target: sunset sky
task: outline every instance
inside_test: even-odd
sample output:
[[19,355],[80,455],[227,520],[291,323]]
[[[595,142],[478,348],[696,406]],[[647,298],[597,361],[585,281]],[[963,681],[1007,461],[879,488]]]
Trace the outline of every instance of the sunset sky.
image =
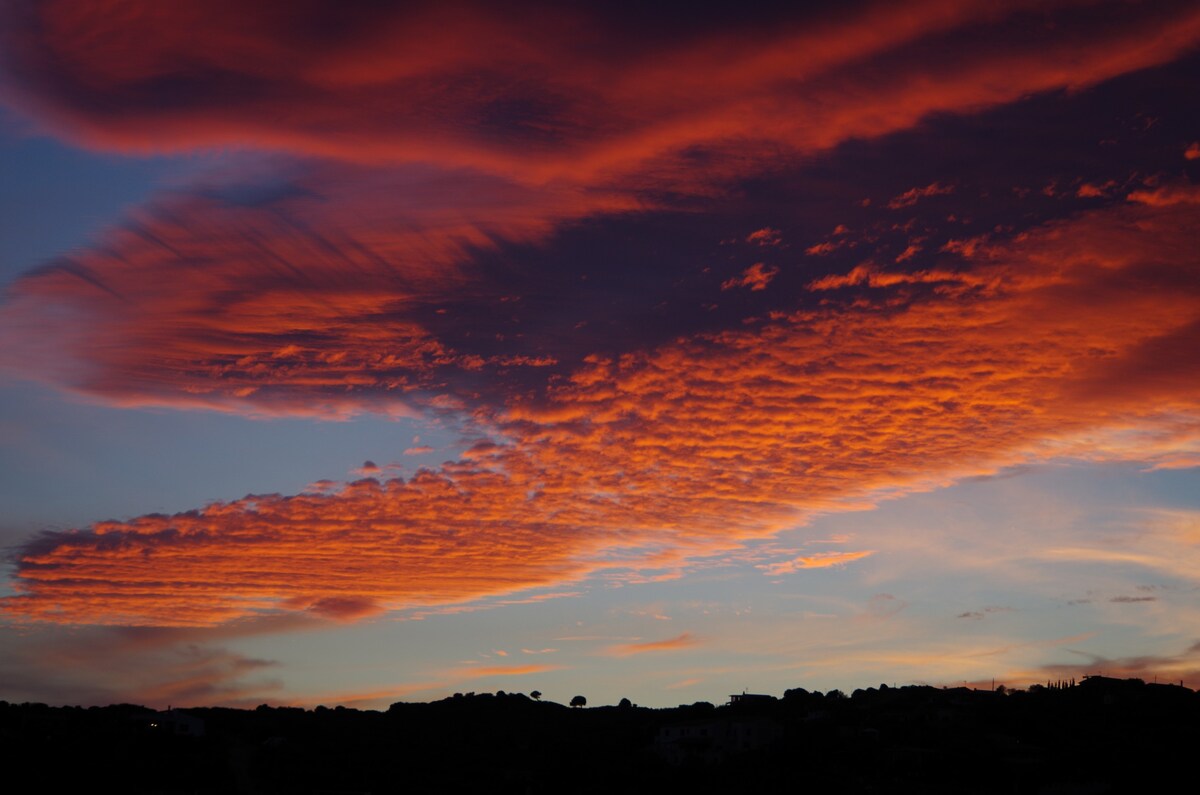
[[752,693],[905,683],[1012,685],[1099,672],[1200,685],[1200,9],[1195,2],[1078,0],[663,4],[617,11],[607,3],[342,3],[331,0],[0,0],[0,541],[8,555],[0,590],[0,699],[70,704],[370,706],[475,691],[541,691],[547,699],[664,706]]

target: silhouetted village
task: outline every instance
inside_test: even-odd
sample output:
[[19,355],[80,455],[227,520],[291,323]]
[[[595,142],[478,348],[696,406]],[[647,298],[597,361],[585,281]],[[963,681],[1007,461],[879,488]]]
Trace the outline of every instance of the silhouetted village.
[[1095,676],[1020,690],[881,686],[845,693],[789,690],[781,697],[739,693],[721,707],[705,702],[664,709],[643,708],[624,700],[617,706],[586,707],[586,698],[576,696],[571,707],[519,693],[466,693],[432,703],[395,703],[386,711],[262,706],[256,709],[201,708],[155,711],[132,705],[84,708],[0,702],[0,738],[11,766],[34,773],[41,792],[111,791],[137,793],[286,793],[501,792],[523,793],[696,792],[881,792],[1094,794],[1192,788],[1200,729],[1200,693],[1178,686]]

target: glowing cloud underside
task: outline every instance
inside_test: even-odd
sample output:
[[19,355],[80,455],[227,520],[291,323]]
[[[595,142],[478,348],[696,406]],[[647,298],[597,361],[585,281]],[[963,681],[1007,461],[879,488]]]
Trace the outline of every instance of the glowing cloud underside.
[[[1142,15],[1115,3],[1047,38],[1034,54],[1002,46],[1023,35],[1022,16],[996,21],[994,4],[921,2],[899,13],[887,5],[750,40],[745,32],[687,37],[664,54],[636,42],[620,57],[569,52],[548,32],[581,31],[587,21],[565,13],[503,21],[476,8],[450,27],[435,10],[351,20],[348,40],[312,41],[272,6],[225,16],[193,3],[156,4],[13,4],[14,18],[36,18],[38,35],[8,32],[6,97],[58,132],[92,147],[131,152],[244,144],[301,157],[254,191],[222,179],[151,202],[100,244],[31,273],[13,285],[0,312],[0,365],[113,404],[211,408],[255,414],[448,413],[485,440],[456,461],[405,480],[366,479],[315,494],[265,495],[40,537],[20,550],[8,615],[30,620],[88,624],[209,625],[282,609],[350,620],[383,610],[454,603],[613,573],[674,569],[792,526],[813,515],[1029,460],[1065,456],[1172,461],[1195,446],[1200,418],[1200,225],[1194,188],[1147,183],[1106,205],[1014,235],[948,249],[936,268],[900,270],[904,257],[810,280],[785,299],[716,330],[680,320],[678,333],[615,353],[574,346],[550,325],[516,333],[470,307],[516,306],[537,296],[509,291],[502,254],[537,249],[584,220],[666,211],[671,198],[719,195],[734,177],[763,173],[781,149],[798,157],[853,139],[908,129],[932,112],[973,112],[1039,91],[1078,88],[1175,58],[1200,41],[1200,11],[1171,2]],[[756,263],[712,284],[711,301],[772,295],[789,277],[781,266]],[[852,562],[866,551],[773,564],[772,573]],[[954,193],[934,183],[897,196],[895,212]],[[191,85],[190,99],[165,106],[157,92],[174,81]],[[450,339],[455,312],[479,334]],[[254,88],[231,99],[221,89],[231,77]],[[691,167],[698,147],[711,154],[705,168]]]
[[[744,329],[699,336],[613,360],[596,360],[546,387],[544,400],[475,409],[479,423],[505,442],[478,446],[465,460],[404,481],[361,480],[332,493],[259,496],[173,516],[151,516],[42,539],[26,549],[19,567],[19,595],[5,602],[9,612],[53,621],[176,624],[213,623],[269,608],[307,609],[329,599],[353,599],[384,607],[449,602],[555,584],[616,566],[664,568],[776,531],[814,511],[933,484],[1031,458],[1065,455],[1121,457],[1130,451],[1075,443],[1081,433],[1138,429],[1138,456],[1170,455],[1194,439],[1200,368],[1141,356],[1149,348],[1166,348],[1194,362],[1200,326],[1200,296],[1191,255],[1200,245],[1200,231],[1189,205],[1130,204],[1050,226],[1008,246],[993,248],[970,273],[928,285],[898,284],[872,295],[764,320]],[[302,391],[310,383],[303,372],[288,370],[278,385]]]

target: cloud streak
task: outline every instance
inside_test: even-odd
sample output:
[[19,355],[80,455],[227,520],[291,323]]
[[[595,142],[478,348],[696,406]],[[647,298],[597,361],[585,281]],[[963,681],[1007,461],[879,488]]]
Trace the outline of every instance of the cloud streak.
[[874,554],[874,550],[865,550],[850,552],[827,552],[798,557],[792,560],[758,566],[770,575],[775,575],[791,573],[804,569],[815,569],[842,566],[850,562],[864,558]]
[[661,640],[638,642],[614,645],[608,648],[605,653],[610,656],[621,657],[626,657],[650,653],[667,652],[693,647],[700,644],[700,640],[688,631],[673,637]]

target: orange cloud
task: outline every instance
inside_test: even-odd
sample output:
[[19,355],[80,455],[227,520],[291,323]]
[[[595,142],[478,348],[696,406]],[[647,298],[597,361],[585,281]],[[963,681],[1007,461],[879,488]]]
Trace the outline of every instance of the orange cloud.
[[459,669],[456,674],[456,678],[461,679],[489,678],[507,676],[522,676],[559,670],[564,666],[556,665],[523,664],[525,665],[473,667]]
[[1076,193],[1076,197],[1087,198],[1094,198],[1105,197],[1108,195],[1107,191],[1114,186],[1110,184],[1098,186],[1088,183],[1084,183],[1078,189]]
[[[527,191],[477,175],[341,170],[301,174],[248,205],[235,186],[164,199],[144,208],[96,248],[27,275],[10,289],[0,320],[0,365],[124,405],[168,405],[250,413],[337,416],[368,410],[411,414],[415,405],[430,404],[455,379],[474,380],[495,371],[536,370],[554,365],[554,358],[539,350],[483,352],[458,350],[433,334],[418,318],[460,300],[468,284],[485,294],[501,286],[482,286],[464,263],[471,252],[543,238],[561,219],[618,207],[599,197]],[[48,313],[61,317],[60,323],[46,324]]]
[[[563,350],[561,335],[510,328],[521,300],[480,265],[480,254],[543,243],[584,219],[646,210],[660,192],[712,197],[726,180],[768,170],[780,157],[910,128],[931,114],[979,110],[1043,91],[1080,87],[1176,58],[1200,41],[1200,11],[1187,4],[1104,4],[1105,14],[1073,14],[1075,4],[883,3],[772,27],[683,34],[670,49],[639,39],[613,50],[614,19],[599,12],[496,13],[481,6],[346,12],[340,4],[56,2],[6,6],[3,95],[50,129],[94,147],[126,152],[244,145],[310,157],[268,189],[219,180],[145,206],[98,245],[29,274],[11,287],[0,313],[0,364],[113,404],[200,407],[255,414],[452,413],[487,438],[459,460],[404,480],[365,479],[293,496],[259,495],[170,516],[150,515],[40,537],[20,550],[9,615],[59,623],[209,625],[282,610],[347,620],[400,608],[444,609],[601,575],[669,578],[697,557],[723,553],[824,512],[1038,456],[1124,454],[1080,438],[1100,428],[1154,431],[1194,419],[1200,391],[1196,189],[1170,185],[1131,192],[1126,203],[1032,230],[1012,240],[974,238],[943,250],[970,258],[970,266],[887,272],[870,262],[811,281],[809,294],[723,330],[687,331],[618,350]],[[453,339],[436,325],[466,296],[496,315],[452,319],[478,334]],[[760,262],[720,286],[760,292],[788,276]],[[1005,43],[1026,36],[1023,8],[1057,21],[1034,53]],[[953,190],[935,181],[891,198],[894,210]],[[1163,460],[1180,460],[1179,440],[1164,432]],[[318,35],[336,13],[343,36]]]
[[[834,274],[815,280],[808,285],[809,289],[815,291],[831,290],[865,285],[875,288],[884,288],[907,284],[942,284],[950,288],[957,284],[969,287],[986,287],[989,280],[994,281],[996,276],[965,271],[953,271],[936,269],[913,272],[886,272],[881,270],[873,263],[868,262],[854,267],[849,273],[842,275]],[[897,259],[897,263],[913,256],[906,251],[907,255]]]
[[1182,204],[1200,204],[1200,186],[1185,184],[1171,184],[1152,189],[1131,191],[1127,197],[1127,201],[1161,207]]
[[664,651],[669,651],[696,646],[700,641],[691,633],[686,632],[671,638],[661,640],[620,644],[609,647],[606,653],[612,656],[622,657]]
[[985,235],[966,239],[951,239],[946,242],[940,250],[943,252],[950,252],[958,255],[968,260],[974,257],[978,249],[986,240]]
[[915,243],[907,246],[904,251],[899,254],[893,261],[898,264],[911,259],[924,249],[923,247]]
[[761,246],[778,246],[782,241],[780,230],[769,227],[765,227],[751,233],[746,239],[746,242]]
[[771,575],[790,573],[803,569],[827,568],[842,565],[874,554],[873,550],[851,552],[834,552],[818,553],[808,556],[801,556],[792,560],[757,566]]
[[733,278],[722,283],[721,289],[726,290],[738,287],[749,287],[751,291],[763,291],[780,270],[775,266],[767,266],[762,263],[755,263],[745,270],[740,278]]
[[[726,180],[775,168],[781,151],[806,154],[844,142],[910,128],[931,113],[974,111],[1047,90],[1079,87],[1172,59],[1200,41],[1200,13],[1183,3],[1153,10],[1108,3],[1104,14],[1077,14],[1074,4],[945,2],[872,3],[852,13],[803,16],[766,28],[733,18],[719,33],[692,31],[667,50],[640,38],[618,48],[592,46],[622,33],[622,20],[601,10],[498,14],[482,5],[346,11],[334,3],[259,3],[252,12],[228,0],[148,4],[136,0],[58,1],[6,8],[3,96],[66,137],[119,151],[247,145],[321,158],[267,189],[214,183],[144,208],[92,250],[26,277],[13,286],[0,317],[1,365],[123,406],[162,405],[264,414],[412,413],[424,407],[463,408],[453,385],[505,372],[569,366],[547,349],[470,351],[433,332],[425,317],[480,285],[471,257],[500,245],[537,243],[585,217],[645,210],[658,192],[711,196]],[[1032,57],[1006,44],[1026,37],[1021,14],[1031,8],[1062,23]],[[722,284],[762,293],[779,271],[760,263]],[[894,197],[897,207],[953,190],[935,181]],[[864,278],[875,287],[913,275],[877,273]],[[774,239],[766,226],[749,236],[754,243]],[[698,147],[709,153],[702,169],[693,162]],[[341,36],[321,36],[334,17]]]
[[812,256],[821,256],[829,254],[839,249],[843,244],[840,242],[835,244],[829,241],[826,241],[810,246],[805,249],[805,253]]
[[923,187],[914,187],[891,199],[887,205],[890,209],[899,209],[909,207],[917,203],[920,199],[934,196],[950,194],[954,192],[954,185],[943,186],[935,182]]
[[705,680],[701,678],[688,678],[663,686],[667,689],[683,689],[691,687],[701,683]]
[[[699,556],[718,555],[801,522],[805,517],[1034,459],[1070,455],[1178,460],[1200,409],[1200,282],[1195,277],[1200,225],[1191,204],[1128,202],[1047,225],[977,251],[978,266],[968,273],[900,275],[869,284],[878,295],[859,294],[613,357],[597,355],[536,391],[472,409],[475,423],[497,440],[475,446],[469,459],[420,472],[409,481],[369,479],[297,496],[259,495],[180,514],[101,523],[83,531],[45,535],[20,550],[15,595],[2,602],[11,616],[66,623],[206,625],[271,611],[306,609],[350,617],[358,610],[443,606],[607,574],[618,576],[672,575]],[[304,396],[310,380],[297,368],[279,384]],[[1121,431],[1112,444],[1098,442],[1109,427]],[[1145,440],[1122,448],[1119,438]]]
[[[22,577],[39,596],[17,596],[4,605],[8,610],[42,620],[71,623],[178,626],[214,624],[266,609],[312,609],[315,613],[339,618],[362,617],[380,606],[388,608],[448,603],[572,579],[585,569],[574,558],[584,550],[571,541],[580,528],[554,521],[530,503],[525,489],[510,478],[477,467],[456,465],[454,474],[421,473],[408,482],[360,480],[334,492],[283,497],[267,494],[173,516],[146,516],[129,523],[99,523],[88,534],[47,536],[26,551]],[[511,565],[496,567],[497,559],[511,559]]]

